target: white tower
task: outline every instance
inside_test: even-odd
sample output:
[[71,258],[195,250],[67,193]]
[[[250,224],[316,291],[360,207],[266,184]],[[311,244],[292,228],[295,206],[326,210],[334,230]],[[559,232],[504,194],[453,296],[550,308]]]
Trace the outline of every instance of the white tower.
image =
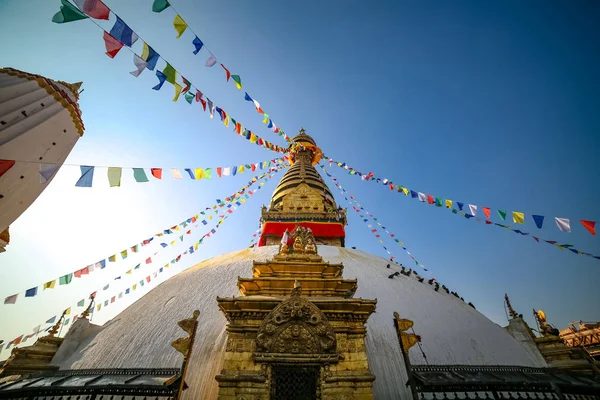
[[78,103],[80,83],[70,84],[10,68],[0,68],[0,252],[4,251],[9,241],[8,227],[30,206],[46,187],[65,160],[77,141],[83,134],[84,128]]

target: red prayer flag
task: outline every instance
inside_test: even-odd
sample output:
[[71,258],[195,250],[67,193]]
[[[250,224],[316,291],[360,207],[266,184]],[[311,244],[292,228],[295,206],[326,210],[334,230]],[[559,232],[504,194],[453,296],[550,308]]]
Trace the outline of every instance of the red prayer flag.
[[12,341],[13,345],[17,345],[20,344],[24,336],[25,335],[22,335],[18,337]]
[[[389,184],[390,189],[392,192],[394,188],[393,184]],[[400,193],[400,190],[399,191]]]
[[148,257],[145,262],[146,264],[150,264],[152,262],[151,257]]
[[200,101],[202,97],[202,93],[201,91],[197,89],[196,92],[195,98],[196,102],[200,102]]
[[78,270],[73,273],[73,274],[75,278],[81,278],[81,270]]
[[205,100],[201,98],[200,97],[200,101],[202,104],[204,111],[206,111],[206,104],[207,104]]
[[89,270],[87,266],[86,267],[80,270],[82,275],[86,275],[89,274]]
[[535,241],[539,243],[539,238],[534,236],[532,236],[534,240],[537,240]]
[[149,284],[151,280],[151,278],[152,277],[148,276],[147,275],[146,280]]
[[596,236],[595,227],[596,222],[594,221],[580,220],[581,224],[593,235]]
[[252,172],[256,171],[256,164],[252,164],[251,166],[251,170]]
[[429,195],[427,195],[427,203],[430,204],[434,204],[435,200],[434,200],[433,196]]
[[116,296],[113,296],[111,299],[111,303],[114,303],[116,299]]
[[106,55],[113,59],[123,46],[123,44],[111,35],[108,32],[104,31],[104,38],[106,50]]
[[162,169],[160,168],[151,168],[151,173],[154,177],[158,179],[162,179]]
[[91,17],[97,19],[108,20],[109,18],[110,9],[100,0],[79,0],[75,2],[80,9],[86,14]]
[[482,209],[484,213],[489,220],[490,217],[490,208],[486,207],[482,207]]
[[485,223],[488,224],[492,224],[492,221],[490,221],[486,220]]
[[230,71],[221,63],[222,68],[226,71],[226,79],[228,82],[231,76]]
[[14,166],[15,162],[14,160],[0,160],[0,177],[2,177],[8,170]]
[[218,177],[221,178],[222,176],[222,167],[217,167],[216,170]]
[[94,299],[96,297],[96,293],[98,292],[94,291],[96,292],[91,293],[89,297],[90,299]]

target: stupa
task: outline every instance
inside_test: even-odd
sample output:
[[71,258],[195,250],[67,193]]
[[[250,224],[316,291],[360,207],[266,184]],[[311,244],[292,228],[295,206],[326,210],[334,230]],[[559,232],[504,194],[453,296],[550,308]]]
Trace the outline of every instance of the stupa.
[[36,199],[48,185],[84,131],[84,127],[78,102],[81,82],[71,84],[10,68],[0,68],[0,252],[4,251],[10,240],[9,227]]
[[[162,375],[166,385],[173,385],[183,374],[187,389],[182,393],[185,399],[256,400],[301,399],[381,399],[438,398],[417,396],[417,392],[449,392],[453,399],[457,392],[474,393],[475,398],[496,398],[501,391],[540,394],[530,398],[554,398],[556,391],[596,390],[600,383],[561,377],[545,369],[548,365],[535,345],[526,346],[527,335],[513,335],[481,314],[474,307],[411,270],[400,271],[400,266],[370,253],[344,247],[346,215],[313,165],[319,161],[321,152],[313,138],[303,131],[293,139],[289,152],[292,164],[275,190],[269,206],[261,209],[262,235],[258,246],[228,253],[204,261],[167,280],[103,326],[95,326],[82,317],[73,325],[50,364],[60,368],[54,377],[28,378],[0,388],[0,393],[35,396],[63,393],[74,394],[97,393],[92,390],[99,380],[105,383],[101,393],[138,393],[130,387],[137,378],[140,391],[151,375],[157,383]],[[182,328],[198,325],[195,338],[175,341],[193,352],[179,373],[171,370],[181,365],[181,358],[169,344],[181,334],[174,321],[188,317]],[[194,309],[197,321],[188,318]]]

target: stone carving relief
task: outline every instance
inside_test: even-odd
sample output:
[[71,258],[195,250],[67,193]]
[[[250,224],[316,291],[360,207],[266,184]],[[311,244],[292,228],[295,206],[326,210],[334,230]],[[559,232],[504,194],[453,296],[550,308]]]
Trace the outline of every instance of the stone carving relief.
[[335,333],[324,315],[319,308],[305,298],[300,296],[298,286],[294,291],[291,297],[279,305],[269,313],[263,322],[258,332],[256,340],[257,351],[267,353],[292,354],[336,354],[336,340]]

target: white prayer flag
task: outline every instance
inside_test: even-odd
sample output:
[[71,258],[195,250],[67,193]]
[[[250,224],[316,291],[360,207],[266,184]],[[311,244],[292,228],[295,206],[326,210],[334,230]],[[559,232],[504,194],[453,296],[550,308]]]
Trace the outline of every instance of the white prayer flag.
[[134,57],[133,61],[135,66],[136,66],[136,70],[131,72],[129,73],[135,77],[138,77],[143,71],[147,66],[148,64],[147,62],[136,54],[134,52]]
[[217,61],[214,55],[211,53],[209,58],[207,60],[205,64],[206,67],[211,67],[215,65]]
[[426,202],[426,195],[424,193],[418,192],[418,198],[420,202]]
[[230,167],[224,167],[223,170],[223,176],[230,176],[230,172],[231,173]]
[[40,179],[40,183],[45,183],[51,179],[56,172],[57,172],[61,165],[59,164],[50,164],[40,163],[39,168]]
[[478,206],[469,204],[469,207],[471,215],[475,216],[476,215],[477,207]]
[[555,217],[555,219],[558,229],[563,232],[571,232],[570,224],[570,220],[566,218],[563,218]]
[[174,179],[183,179],[181,174],[179,170],[174,168],[172,168],[171,171],[172,174]]

